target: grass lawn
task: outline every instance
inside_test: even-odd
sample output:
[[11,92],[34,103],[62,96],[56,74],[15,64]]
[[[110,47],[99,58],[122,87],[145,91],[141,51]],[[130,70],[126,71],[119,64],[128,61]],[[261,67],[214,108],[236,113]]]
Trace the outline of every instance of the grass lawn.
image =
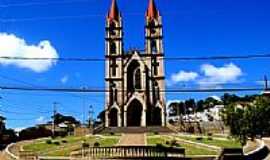
[[[181,143],[180,146],[181,147],[185,148],[186,154],[187,155],[217,155],[218,153],[216,151],[205,148],[200,147],[195,145],[185,143]],[[166,146],[166,141],[170,141],[171,140],[166,137],[162,136],[148,136],[147,139],[147,144],[150,145],[162,144]]]
[[203,137],[202,140],[197,140],[196,137],[188,136],[176,136],[181,139],[188,140],[195,142],[202,143],[215,146],[225,148],[237,148],[241,147],[241,146],[240,142],[234,139],[221,139],[213,137],[212,136],[212,140],[208,139],[207,137]]
[[[68,137],[52,139],[34,140],[32,143],[28,143],[23,146],[24,150],[28,150],[33,151],[43,156],[69,156],[69,155],[72,151],[77,150],[81,148],[82,142],[88,143],[91,147],[95,142],[97,142],[102,146],[111,146],[115,145],[118,141],[120,137],[114,136],[108,136],[100,137],[96,136],[84,137],[80,137],[70,136]],[[52,144],[48,144],[46,141],[51,140]]]

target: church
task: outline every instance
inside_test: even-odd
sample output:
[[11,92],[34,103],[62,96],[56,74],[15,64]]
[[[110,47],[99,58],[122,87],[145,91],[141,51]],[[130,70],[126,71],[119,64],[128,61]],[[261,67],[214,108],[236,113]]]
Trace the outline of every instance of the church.
[[162,18],[159,11],[156,7],[154,0],[149,0],[149,4],[145,16],[145,48],[142,50],[132,50],[124,51],[123,43],[123,27],[122,16],[117,4],[116,0],[112,0],[112,3],[106,19],[105,54],[105,84],[106,88],[105,103],[105,127],[129,127],[166,126],[166,113],[165,90],[164,61],[163,41],[162,22]]

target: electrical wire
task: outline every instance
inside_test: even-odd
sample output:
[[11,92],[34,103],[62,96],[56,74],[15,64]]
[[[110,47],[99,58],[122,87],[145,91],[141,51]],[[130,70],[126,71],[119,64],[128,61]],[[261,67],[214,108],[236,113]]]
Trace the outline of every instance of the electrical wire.
[[[266,58],[270,58],[270,54],[266,53],[264,54],[255,54],[245,55],[227,56],[216,56],[192,57],[168,57],[160,58],[168,61],[198,61],[217,60],[223,60],[242,59],[249,59]],[[25,60],[25,61],[32,60],[42,60],[46,61],[47,60],[62,61],[73,62],[71,61],[86,62],[102,62],[107,60],[104,58],[91,58],[83,57],[85,58],[73,57],[65,57],[59,58],[43,57],[39,58],[35,57],[19,57],[13,56],[15,57],[7,56],[0,56],[0,60],[20,60],[18,61]],[[148,57],[150,58],[154,55],[144,55],[144,57]],[[119,58],[116,57],[116,60],[121,60],[121,58],[117,57]]]
[[[100,93],[109,92],[109,90],[103,89],[90,89],[72,88],[36,88],[11,86],[0,86],[0,89],[7,90],[11,90],[30,91],[38,91],[57,92],[65,92],[84,93],[92,92],[95,93]],[[253,91],[262,91],[265,89],[261,88],[255,88],[251,87],[249,88],[232,88],[214,89],[174,89],[160,90],[160,92],[170,92],[174,93],[175,92],[183,93],[185,92],[190,93],[194,92],[192,93],[215,92],[234,92]],[[117,91],[123,92],[127,92],[127,90],[119,90]],[[138,91],[146,91],[141,89],[141,90]],[[150,90],[146,90],[148,91],[152,91]]]
[[66,4],[79,3],[90,2],[90,0],[63,0],[59,1],[55,1],[47,2],[49,1],[43,2],[32,2],[20,3],[16,3],[10,4],[12,3],[6,4],[1,4],[0,7],[1,8],[19,7],[37,6],[52,5],[62,4]]

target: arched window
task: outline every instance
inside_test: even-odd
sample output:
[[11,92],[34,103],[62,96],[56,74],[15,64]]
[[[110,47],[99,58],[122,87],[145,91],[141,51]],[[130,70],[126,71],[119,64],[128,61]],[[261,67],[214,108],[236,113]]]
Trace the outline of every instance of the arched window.
[[153,34],[157,33],[156,32],[155,23],[153,19],[149,24],[150,33]]
[[110,45],[110,54],[116,54],[116,43],[115,42],[111,42]]
[[133,86],[134,84],[134,89],[141,89],[141,74],[140,69],[138,66],[134,71],[133,82],[134,82]]
[[110,86],[110,105],[111,105],[115,102],[117,101],[117,91],[115,83],[111,83]]
[[115,22],[112,21],[110,24],[109,29],[110,35],[114,35],[112,36],[116,35],[116,29],[115,31],[116,27],[116,26]]
[[152,38],[151,43],[151,51],[153,52],[157,52],[157,45],[156,40],[153,40]]
[[157,82],[154,83],[155,95],[155,97],[158,101],[160,98],[160,90]]

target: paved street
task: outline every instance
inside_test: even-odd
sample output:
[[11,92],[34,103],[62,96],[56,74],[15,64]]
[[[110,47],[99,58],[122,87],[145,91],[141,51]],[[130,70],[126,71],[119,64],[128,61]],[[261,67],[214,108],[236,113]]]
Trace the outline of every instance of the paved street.
[[125,146],[139,146],[146,145],[146,135],[143,133],[138,133],[134,134],[122,134],[122,135],[119,141],[118,145]]

